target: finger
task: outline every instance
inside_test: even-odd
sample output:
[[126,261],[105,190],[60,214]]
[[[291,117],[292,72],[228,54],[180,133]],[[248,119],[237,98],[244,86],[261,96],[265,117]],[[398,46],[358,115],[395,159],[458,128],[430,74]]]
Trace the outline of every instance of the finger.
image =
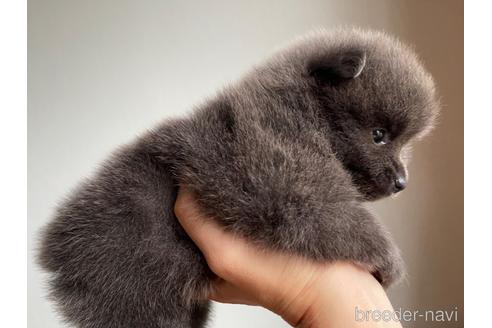
[[245,240],[231,233],[225,232],[214,220],[203,215],[193,194],[185,187],[180,187],[175,205],[175,213],[179,221],[187,233],[203,253],[208,264],[211,270],[219,276],[236,284],[244,280],[250,280],[254,275],[251,274],[252,269],[259,265],[256,260],[256,250],[252,249]]
[[234,247],[233,238],[223,231],[223,229],[215,222],[211,219],[204,216],[201,211],[193,194],[185,187],[180,187],[178,193],[175,205],[175,214],[178,220],[189,236],[200,249],[208,261],[213,254],[219,254],[222,250]]
[[[215,221],[203,215],[193,194],[183,186],[179,191],[175,206],[175,213],[180,223],[195,243],[202,251],[211,270],[219,276],[236,286],[240,286],[245,290],[255,291],[256,299],[262,299],[268,294],[267,290],[276,290],[277,286],[289,281],[295,286],[297,282],[311,266],[305,266],[305,261],[287,254],[273,253],[269,251],[255,247],[243,239],[230,233],[226,233]],[[227,288],[225,291],[230,292]]]
[[222,303],[237,304],[244,304],[254,306],[259,304],[252,297],[248,296],[248,294],[232,284],[224,280],[221,279],[214,282],[209,298],[211,300]]

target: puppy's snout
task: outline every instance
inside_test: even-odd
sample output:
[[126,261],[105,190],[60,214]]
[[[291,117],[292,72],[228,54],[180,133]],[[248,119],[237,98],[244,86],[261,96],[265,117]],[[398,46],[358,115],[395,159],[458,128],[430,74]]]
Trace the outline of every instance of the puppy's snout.
[[401,162],[395,160],[392,164],[393,167],[391,171],[391,175],[392,177],[389,184],[389,188],[391,193],[397,193],[405,189],[407,185],[407,179],[405,167],[403,166]]
[[407,180],[405,176],[403,175],[397,175],[394,180],[394,189],[395,193],[404,190],[407,184]]

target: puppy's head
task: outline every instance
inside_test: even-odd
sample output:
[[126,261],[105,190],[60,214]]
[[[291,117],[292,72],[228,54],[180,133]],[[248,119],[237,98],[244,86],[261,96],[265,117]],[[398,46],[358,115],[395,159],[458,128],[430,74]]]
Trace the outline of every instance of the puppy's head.
[[433,124],[439,106],[432,78],[425,70],[411,49],[382,33],[353,30],[341,30],[328,34],[321,34],[311,40],[306,51],[310,51],[305,67],[310,90],[315,100],[317,115],[336,155],[350,173],[354,184],[365,200],[373,200],[396,193],[404,189],[407,183],[407,172],[404,161],[411,142],[425,134]]

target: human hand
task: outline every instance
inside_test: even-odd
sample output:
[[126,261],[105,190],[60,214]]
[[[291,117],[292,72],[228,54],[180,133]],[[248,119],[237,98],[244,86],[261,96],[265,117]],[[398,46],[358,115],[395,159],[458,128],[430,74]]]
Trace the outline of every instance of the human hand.
[[233,234],[225,231],[213,220],[202,215],[194,197],[185,187],[181,187],[175,204],[175,214],[185,230],[202,252],[210,268],[218,277],[209,296],[211,300],[226,303],[236,303],[262,306],[276,313],[294,327],[401,327],[400,323],[393,321],[355,321],[355,309],[364,310],[393,310],[391,305],[382,287],[371,274],[359,266],[347,262],[317,263],[301,257],[260,248]]

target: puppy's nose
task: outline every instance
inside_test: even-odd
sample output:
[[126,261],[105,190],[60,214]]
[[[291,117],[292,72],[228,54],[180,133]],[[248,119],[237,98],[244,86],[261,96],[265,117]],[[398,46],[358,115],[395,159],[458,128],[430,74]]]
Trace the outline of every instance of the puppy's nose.
[[404,176],[400,175],[401,176],[397,176],[394,181],[394,185],[395,193],[401,191],[406,188],[407,183],[406,179]]

